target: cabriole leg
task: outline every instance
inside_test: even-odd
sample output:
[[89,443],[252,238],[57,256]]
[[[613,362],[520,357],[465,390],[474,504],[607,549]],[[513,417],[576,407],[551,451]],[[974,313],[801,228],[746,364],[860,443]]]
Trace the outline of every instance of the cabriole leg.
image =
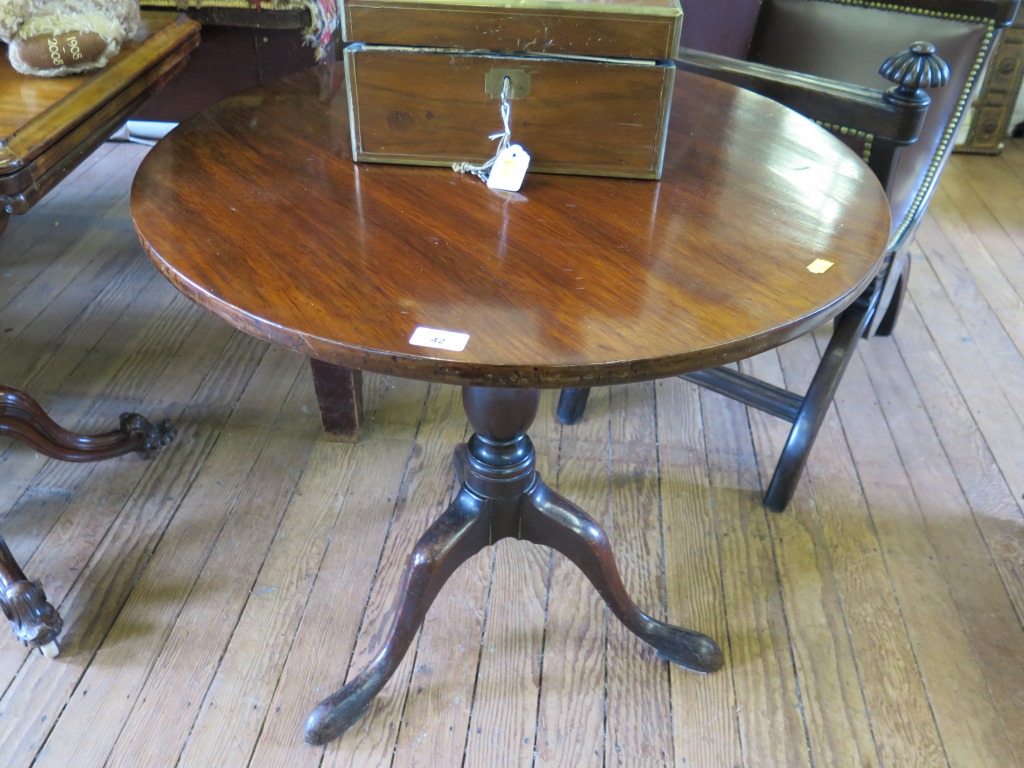
[[395,672],[439,591],[460,565],[488,544],[488,522],[483,501],[463,490],[420,539],[406,565],[390,631],[381,651],[367,667],[338,691],[321,701],[306,720],[305,736],[307,743],[315,745],[323,744],[341,735],[367,711],[371,702]]

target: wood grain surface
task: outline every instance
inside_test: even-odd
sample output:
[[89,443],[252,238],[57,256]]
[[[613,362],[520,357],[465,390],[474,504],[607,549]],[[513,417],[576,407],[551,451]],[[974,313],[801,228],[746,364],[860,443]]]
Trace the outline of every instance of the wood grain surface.
[[[707,367],[751,355],[798,336],[834,316],[862,291],[877,270],[890,224],[885,196],[868,169],[835,139],[805,119],[765,98],[680,72],[677,78],[662,181],[656,182],[529,174],[520,193],[494,193],[477,179],[447,170],[352,163],[343,67],[337,64],[313,69],[221,103],[171,133],[145,160],[132,188],[132,212],[141,240],[160,270],[191,298],[246,332],[330,363],[446,383],[551,387],[641,380]],[[419,326],[469,334],[469,343],[461,353],[411,346],[409,336]],[[806,267],[818,258],[835,265],[821,275]]]

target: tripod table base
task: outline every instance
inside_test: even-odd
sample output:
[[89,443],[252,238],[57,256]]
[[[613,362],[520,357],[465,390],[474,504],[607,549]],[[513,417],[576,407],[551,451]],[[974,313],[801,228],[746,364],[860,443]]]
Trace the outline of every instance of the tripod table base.
[[455,468],[461,487],[453,502],[422,536],[406,564],[392,625],[383,647],[371,663],[342,688],[319,703],[307,720],[305,735],[309,744],[323,744],[341,735],[358,720],[397,669],[435,597],[457,568],[477,552],[503,538],[512,537],[550,547],[568,557],[591,581],[617,618],[632,632],[655,648],[659,655],[676,664],[700,672],[713,672],[723,665],[723,655],[713,640],[702,634],[661,622],[642,612],[630,598],[618,572],[607,536],[600,525],[575,505],[547,487],[536,470],[533,445],[525,433],[536,414],[539,401],[538,390],[471,387],[463,387],[463,402],[475,435],[455,452]]

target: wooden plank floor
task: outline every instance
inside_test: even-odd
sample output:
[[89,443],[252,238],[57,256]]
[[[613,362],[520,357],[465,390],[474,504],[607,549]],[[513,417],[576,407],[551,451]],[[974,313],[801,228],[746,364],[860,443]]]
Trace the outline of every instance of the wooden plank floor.
[[[649,612],[717,637],[728,659],[722,672],[703,677],[668,665],[611,619],[585,578],[561,557],[521,542],[504,542],[472,559],[442,592],[404,663],[363,722],[327,749],[304,746],[301,727],[309,708],[367,660],[379,644],[406,554],[451,495],[450,451],[467,433],[457,388],[367,375],[364,440],[356,446],[323,441],[306,360],[236,333],[181,298],[145,260],[132,230],[126,194],[145,147],[107,144],[28,216],[14,218],[0,243],[0,382],[30,391],[61,423],[81,431],[103,431],[126,409],[176,421],[181,436],[151,462],[131,457],[87,466],[48,461],[17,444],[0,440],[0,529],[31,577],[40,579],[67,622],[61,657],[49,661],[0,632],[0,752],[5,766],[267,766],[931,766],[1011,768],[1024,766],[1024,144],[1014,139],[1001,157],[954,156],[914,245],[911,290],[895,336],[861,345],[815,447],[795,501],[784,514],[766,513],[758,501],[784,437],[785,425],[677,380],[595,390],[584,422],[562,429],[553,420],[554,394],[547,392],[533,434],[543,475],[608,527],[628,589]],[[817,334],[750,362],[750,369],[795,387],[805,383],[825,340]]]

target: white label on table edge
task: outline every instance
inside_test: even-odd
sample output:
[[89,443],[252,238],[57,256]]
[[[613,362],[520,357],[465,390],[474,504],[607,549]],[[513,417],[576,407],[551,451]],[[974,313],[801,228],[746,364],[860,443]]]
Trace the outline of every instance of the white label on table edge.
[[469,334],[454,331],[437,329],[419,326],[414,331],[409,340],[411,345],[435,348],[458,352],[464,350],[470,338]]

